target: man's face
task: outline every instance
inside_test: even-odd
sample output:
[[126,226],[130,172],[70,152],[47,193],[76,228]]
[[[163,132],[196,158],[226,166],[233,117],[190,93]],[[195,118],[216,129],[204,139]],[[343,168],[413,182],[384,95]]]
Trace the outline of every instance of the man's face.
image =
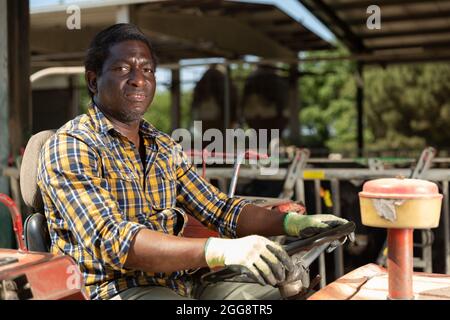
[[152,59],[150,50],[144,42],[133,40],[118,43],[110,47],[109,55],[103,66],[101,76],[97,76],[96,92],[94,95],[94,102],[108,115],[116,120],[125,123],[133,122],[141,119],[148,108],[153,99],[156,87],[155,74],[155,63]]

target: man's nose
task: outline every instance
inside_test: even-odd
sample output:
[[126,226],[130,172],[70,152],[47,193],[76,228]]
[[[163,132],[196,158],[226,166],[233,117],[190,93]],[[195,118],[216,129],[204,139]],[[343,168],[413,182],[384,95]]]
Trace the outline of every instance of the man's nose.
[[130,73],[130,77],[128,81],[130,85],[137,87],[141,87],[145,86],[145,77],[142,70],[136,69],[135,69]]

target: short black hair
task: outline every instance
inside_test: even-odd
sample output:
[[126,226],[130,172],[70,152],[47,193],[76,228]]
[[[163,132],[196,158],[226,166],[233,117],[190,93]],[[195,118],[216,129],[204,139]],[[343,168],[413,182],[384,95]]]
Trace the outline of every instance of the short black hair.
[[[115,24],[99,32],[92,40],[87,50],[84,63],[86,71],[93,71],[99,76],[101,74],[104,63],[108,57],[110,47],[123,41],[134,40],[140,41],[147,45],[150,51],[154,66],[156,69],[157,58],[154,52],[152,44],[142,31],[134,24],[126,23],[118,23],[120,24]],[[89,93],[92,98],[92,93],[89,89]]]

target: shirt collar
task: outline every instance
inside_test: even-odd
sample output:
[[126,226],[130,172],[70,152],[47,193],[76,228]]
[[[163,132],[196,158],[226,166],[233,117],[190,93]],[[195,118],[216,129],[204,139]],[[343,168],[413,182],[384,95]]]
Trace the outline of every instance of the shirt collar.
[[[111,130],[115,130],[113,125],[111,122],[97,106],[93,101],[88,108],[88,114],[93,120],[95,126],[98,131],[102,133],[107,133]],[[140,126],[139,130],[143,135],[155,138],[159,136],[160,132],[154,126],[144,119],[141,119]]]

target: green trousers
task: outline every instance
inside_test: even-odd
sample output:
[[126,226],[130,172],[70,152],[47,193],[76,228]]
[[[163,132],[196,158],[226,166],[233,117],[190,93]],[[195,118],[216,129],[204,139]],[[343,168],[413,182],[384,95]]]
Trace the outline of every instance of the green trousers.
[[225,282],[221,282],[209,285],[198,290],[194,291],[194,298],[189,298],[181,296],[172,290],[166,287],[154,286],[147,286],[131,288],[124,291],[113,297],[111,300],[190,300],[194,299],[203,300],[277,300],[281,299],[278,289],[271,286],[262,286],[258,284],[249,284]]

